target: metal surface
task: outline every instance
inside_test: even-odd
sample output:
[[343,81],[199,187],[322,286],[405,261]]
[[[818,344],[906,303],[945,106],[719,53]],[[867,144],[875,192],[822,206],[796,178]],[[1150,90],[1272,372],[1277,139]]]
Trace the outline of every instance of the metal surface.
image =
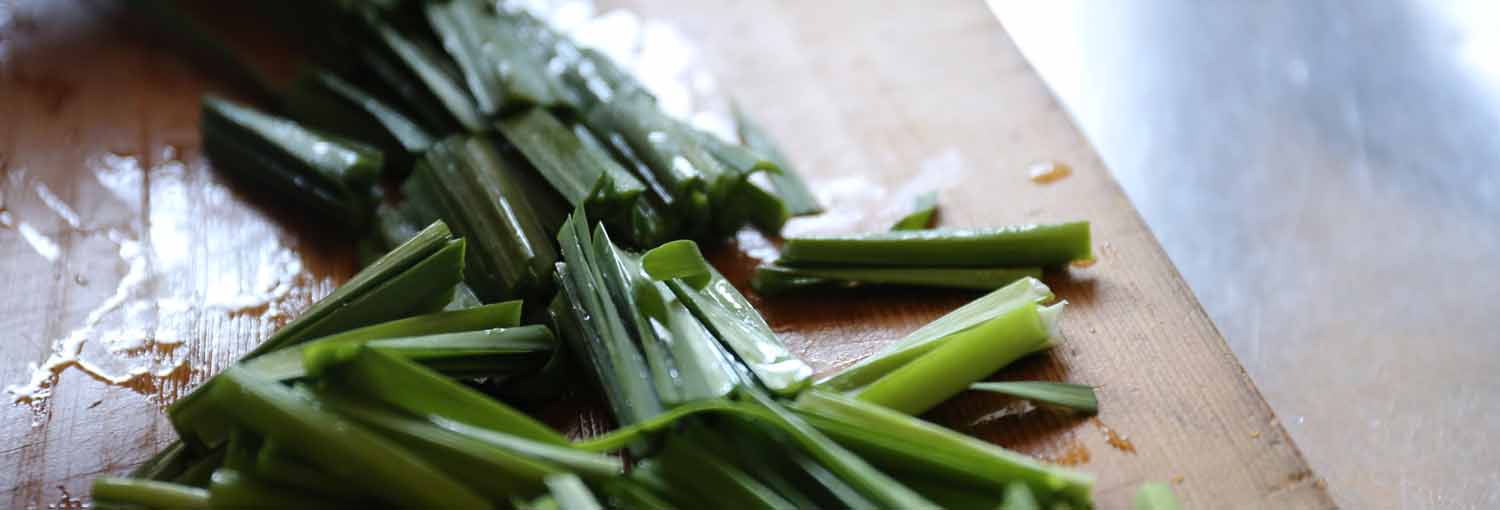
[[1066,105],[1147,221],[1332,494],[1346,508],[1500,508],[1500,447],[1492,439],[1500,428],[1500,339],[1495,312],[1500,296],[1500,136],[1500,5],[1493,2],[1345,1],[1203,2],[1170,0],[1042,2],[993,0],[991,6],[1030,61]]

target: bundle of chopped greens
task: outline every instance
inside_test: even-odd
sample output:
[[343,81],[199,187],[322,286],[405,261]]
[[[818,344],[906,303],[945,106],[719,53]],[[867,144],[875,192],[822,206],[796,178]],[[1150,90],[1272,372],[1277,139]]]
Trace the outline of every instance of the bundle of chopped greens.
[[[99,477],[92,488],[96,508],[329,508],[352,507],[587,509],[618,508],[952,508],[1075,509],[1092,507],[1091,476],[1035,460],[915,417],[964,390],[993,392],[1087,413],[1098,408],[1090,387],[1041,382],[979,382],[1016,360],[1061,342],[1057,324],[1065,307],[1039,279],[1041,269],[1090,256],[1087,223],[980,230],[930,230],[937,199],[929,194],[891,233],[787,238],[780,260],[757,271],[754,288],[766,293],[850,282],[973,288],[992,291],[846,369],[818,381],[741,292],[705,259],[698,248],[751,225],[775,235],[790,216],[821,213],[822,207],[768,136],[737,109],[739,140],[724,140],[667,114],[628,72],[523,11],[476,0],[266,2],[264,14],[308,47],[314,65],[286,93],[254,106],[216,97],[204,99],[203,146],[216,167],[249,186],[262,189],[356,235],[365,269],[168,410],[180,440],[125,477]],[[596,387],[619,427],[603,436],[571,439],[523,411],[529,402],[558,398],[576,384]],[[167,1],[135,0],[156,23],[195,43],[212,40]],[[256,91],[269,90],[265,81],[236,58],[218,65]],[[1152,485],[1138,499],[1140,508],[1175,508],[1169,488]],[[233,59],[226,47],[213,45],[208,54]]]

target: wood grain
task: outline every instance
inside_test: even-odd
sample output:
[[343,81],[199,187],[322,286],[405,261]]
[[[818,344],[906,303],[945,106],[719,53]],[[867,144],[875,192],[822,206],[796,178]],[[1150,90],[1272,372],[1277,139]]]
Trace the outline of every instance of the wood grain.
[[[1331,501],[1111,176],[987,11],[977,2],[769,2],[624,1],[647,19],[665,21],[697,44],[720,83],[780,138],[835,212],[793,223],[791,231],[843,231],[884,227],[918,192],[939,188],[945,225],[982,225],[1086,219],[1093,221],[1098,264],[1049,274],[1046,279],[1070,303],[1062,346],[996,375],[998,379],[1046,378],[1099,385],[1102,411],[1097,420],[1066,419],[1043,412],[1023,412],[1001,397],[967,394],[932,411],[928,417],[988,440],[1097,474],[1100,507],[1125,508],[1138,482],[1172,479],[1187,508],[1332,508]],[[86,355],[93,363],[166,366],[180,359],[186,368],[115,385],[90,376],[77,365],[61,370],[49,399],[0,408],[0,499],[14,509],[74,504],[93,475],[127,470],[172,438],[159,407],[220,368],[349,274],[348,246],[318,241],[296,218],[268,213],[262,199],[228,187],[197,153],[196,98],[212,85],[165,53],[119,33],[108,10],[93,3],[19,2],[0,27],[0,181],[9,222],[0,229],[0,271],[13,290],[0,295],[0,384],[24,383],[54,349],[54,341],[80,329],[120,289],[132,263],[148,264],[148,283],[128,283],[121,306],[89,328]],[[961,292],[871,290],[753,299],[795,350],[825,372],[851,362],[974,296]],[[712,256],[740,284],[771,241],[746,232]],[[606,428],[608,419],[569,403],[541,411],[577,436]],[[1073,167],[1073,176],[1045,186],[1027,181],[1029,163],[1056,160]],[[109,350],[110,333],[125,330],[153,340],[140,350]],[[59,248],[55,261],[42,257],[18,223],[23,222]],[[42,200],[39,184],[77,212],[77,226]],[[132,241],[142,255],[121,252]]]

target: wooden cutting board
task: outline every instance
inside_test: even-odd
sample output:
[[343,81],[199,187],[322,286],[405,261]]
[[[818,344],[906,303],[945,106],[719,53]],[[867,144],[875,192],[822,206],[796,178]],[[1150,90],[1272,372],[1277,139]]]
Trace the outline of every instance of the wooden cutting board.
[[[1142,480],[1171,481],[1187,508],[1332,508],[1334,504],[1098,157],[981,3],[962,1],[707,2],[640,0],[626,6],[685,35],[724,88],[758,116],[821,191],[832,213],[792,223],[793,232],[883,229],[921,191],[938,189],[945,226],[976,226],[1083,219],[1092,221],[1098,263],[1047,275],[1046,282],[1069,302],[1062,346],[997,374],[996,378],[1060,380],[1098,385],[1102,411],[1096,419],[1067,418],[1022,408],[1000,397],[966,395],[931,412],[928,418],[1011,448],[1094,473],[1101,508],[1124,508]],[[197,98],[215,86],[170,55],[118,30],[108,1],[14,1],[0,6],[0,274],[8,289],[0,297],[0,385],[14,386],[0,407],[0,500],[12,508],[76,508],[93,476],[127,471],[173,438],[161,407],[214,373],[351,274],[350,246],[292,216],[269,209],[272,200],[231,187],[212,171],[198,151]],[[824,373],[847,364],[976,296],[961,292],[871,290],[753,299],[791,346]],[[723,270],[741,281],[772,245],[747,232],[713,254]],[[577,436],[609,427],[607,418],[567,402],[540,411]],[[1027,179],[1030,164],[1055,161],[1071,166],[1072,175],[1045,185]]]

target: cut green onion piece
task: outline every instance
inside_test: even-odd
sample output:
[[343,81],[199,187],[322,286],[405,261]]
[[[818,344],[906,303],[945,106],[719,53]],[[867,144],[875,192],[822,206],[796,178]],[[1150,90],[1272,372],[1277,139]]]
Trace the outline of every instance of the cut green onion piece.
[[511,376],[536,372],[550,359],[557,347],[557,341],[546,327],[537,325],[505,328],[417,337],[396,338],[372,341],[366,344],[369,348],[409,360],[453,378]]
[[325,345],[307,349],[304,357],[309,373],[318,374],[327,371],[325,378],[411,414],[423,417],[438,417],[519,436],[536,441],[555,444],[567,444],[567,439],[540,422],[490,397],[410,361],[361,346]]
[[1014,382],[995,382],[975,383],[969,386],[969,390],[987,391],[1027,400],[1037,404],[1087,414],[1094,414],[1098,412],[1098,404],[1094,389],[1086,385],[1040,381],[1016,381]]
[[244,362],[244,366],[263,377],[284,381],[306,376],[303,364],[303,351],[311,346],[333,344],[359,345],[375,340],[515,327],[519,325],[522,304],[519,300],[461,310],[432,313],[368,326],[325,337],[303,344],[272,352]]
[[320,409],[313,403],[273,380],[261,378],[240,367],[230,367],[219,376],[209,395],[214,407],[238,423],[260,435],[287,445],[321,470],[359,486],[370,494],[392,503],[421,508],[484,508],[488,506],[482,498],[450,479],[402,448],[343,418]]
[[644,354],[659,396],[664,404],[672,405],[727,396],[738,380],[724,357],[719,356],[716,343],[712,336],[665,284],[649,280],[641,269],[639,258],[615,247],[601,224],[596,227],[593,236],[595,260],[609,292],[622,317],[635,328],[635,336]]
[[529,497],[541,492],[543,479],[549,475],[572,471],[594,480],[603,480],[621,473],[621,464],[616,458],[582,452],[568,447],[533,441],[513,435],[440,419],[430,421],[404,414],[345,392],[343,388],[325,387],[318,392],[318,399],[327,407],[407,447],[428,462],[493,500],[499,501],[518,496]]
[[573,206],[588,203],[592,216],[609,217],[626,211],[644,190],[644,185],[614,160],[596,140],[586,142],[579,135],[593,137],[585,130],[571,130],[546,110],[533,108],[501,119],[496,125],[504,136],[523,154],[555,190]]
[[194,487],[159,481],[112,477],[94,478],[91,488],[91,497],[96,500],[122,504],[134,504],[149,508],[206,508],[209,503],[209,491]]
[[[688,200],[694,192],[705,192],[725,174],[726,168],[700,144],[694,135],[682,129],[679,122],[663,113],[652,98],[640,92],[613,95],[609,101],[597,106],[588,116],[588,124],[593,131],[618,134],[664,186],[675,200]],[[689,218],[700,220],[708,218]]]
[[906,473],[926,477],[937,477],[999,493],[1012,481],[1022,481],[1041,497],[1052,499],[1057,497],[1088,509],[1093,479],[1087,475],[1058,467],[1047,466],[1029,457],[972,437],[878,406],[829,392],[814,390],[801,393],[792,409],[820,431],[879,466],[894,473]]
[[276,104],[275,88],[267,78],[236,51],[211,34],[199,23],[183,13],[173,0],[131,0],[126,3],[131,11],[148,24],[152,35],[162,37],[193,64],[200,67],[252,97],[255,102],[267,105]]
[[179,507],[186,508],[241,509],[256,508],[273,508],[285,510],[319,510],[331,508],[345,508],[351,506],[352,502],[324,498],[297,490],[272,485],[255,479],[234,469],[219,469],[213,473],[209,491],[209,504],[198,507]]
[[990,229],[956,229],[910,230],[857,234],[788,237],[781,252],[781,262],[788,265],[807,266],[817,265],[858,266],[936,267],[955,266],[982,267],[1007,266],[1060,266],[1072,261],[1092,258],[1088,222],[1073,222],[1050,225],[1029,225]]
[[753,477],[721,458],[723,452],[713,451],[694,440],[693,432],[701,432],[701,428],[685,429],[674,436],[656,458],[663,475],[674,489],[693,493],[700,502],[706,504],[717,501],[730,502],[748,509],[781,509],[794,510],[795,506]]
[[[366,91],[328,71],[316,70],[299,78],[285,98],[288,111],[295,117],[313,127],[355,139],[369,141],[386,150],[386,156],[392,156],[397,153],[420,154],[435,141],[433,136],[402,112]],[[388,165],[387,172],[402,175],[409,170],[409,166]],[[391,159],[409,163],[410,157]]]
[[751,371],[761,383],[778,395],[793,395],[808,384],[812,373],[811,367],[790,353],[758,313],[737,289],[703,258],[695,243],[685,240],[669,243],[646,253],[642,258],[646,273],[656,279],[678,278],[667,283],[677,296]]
[[549,275],[557,254],[549,235],[527,197],[519,176],[523,172],[484,138],[459,135],[449,138],[432,147],[413,175],[413,179],[430,179],[428,185],[441,199],[443,216],[469,243],[470,255],[466,281],[481,298],[491,301],[533,296],[543,303],[551,285]]
[[484,131],[483,115],[477,108],[472,97],[466,92],[436,50],[402,34],[393,27],[369,16],[370,27],[389,53],[396,58],[415,79],[423,86],[428,98],[435,99],[458,125],[471,132]]
[[696,243],[690,240],[675,240],[652,249],[643,254],[641,258],[642,270],[655,281],[668,280],[679,277],[695,289],[701,289],[709,284],[712,279],[713,271],[712,267],[703,256]]
[[1146,482],[1139,487],[1133,500],[1133,510],[1178,510],[1180,506],[1169,485],[1159,482]]
[[361,499],[363,495],[357,487],[329,475],[303,461],[286,447],[273,441],[266,441],[257,452],[250,474],[256,478],[278,485],[305,491],[309,493],[344,499]]
[[661,397],[657,394],[646,359],[637,347],[626,322],[610,291],[601,266],[607,262],[598,259],[586,213],[579,207],[559,231],[558,238],[565,263],[558,266],[556,277],[562,288],[565,305],[561,317],[575,326],[559,329],[564,332],[575,332],[568,339],[574,353],[583,357],[580,361],[591,367],[611,406],[617,421],[626,426],[646,420],[662,412]]
[[761,294],[771,295],[805,288],[862,283],[867,284],[938,287],[984,290],[994,290],[1024,278],[1039,278],[1042,274],[1041,268],[902,268],[880,267],[842,268],[814,266],[810,267],[792,267],[773,264],[758,266],[752,280],[752,287]]
[[544,481],[560,510],[604,510],[600,504],[578,476],[571,474],[549,475]]
[[1012,482],[1006,485],[1003,502],[999,510],[1042,510],[1029,486],[1024,483],[1018,482]]
[[916,197],[913,211],[904,216],[893,225],[892,230],[921,230],[930,228],[937,210],[937,191],[929,191]]
[[991,320],[1020,306],[1045,302],[1055,297],[1048,287],[1035,278],[1025,278],[973,301],[920,328],[901,340],[887,346],[875,354],[836,374],[819,382],[818,387],[843,392],[859,388],[937,348],[951,335]]
[[[1056,333],[1056,312],[1044,312],[1040,305],[1023,305],[1007,313],[971,328],[954,334],[938,348],[887,374],[858,392],[859,399],[913,415],[920,414],[964,390],[968,386],[1020,358],[1035,351]],[[1048,308],[1061,308],[1065,302]]]
[[736,104],[733,110],[736,126],[741,142],[751,150],[766,157],[780,169],[781,173],[767,174],[776,194],[782,199],[788,212],[795,217],[821,213],[823,209],[801,176],[792,166],[776,144],[764,130],[750,119]]
[[278,117],[220,98],[210,96],[203,98],[201,125],[204,149],[217,167],[234,177],[290,199],[336,222],[357,228],[366,222],[370,213],[370,188],[384,166],[383,154],[377,148],[349,139],[308,129],[288,119]]

